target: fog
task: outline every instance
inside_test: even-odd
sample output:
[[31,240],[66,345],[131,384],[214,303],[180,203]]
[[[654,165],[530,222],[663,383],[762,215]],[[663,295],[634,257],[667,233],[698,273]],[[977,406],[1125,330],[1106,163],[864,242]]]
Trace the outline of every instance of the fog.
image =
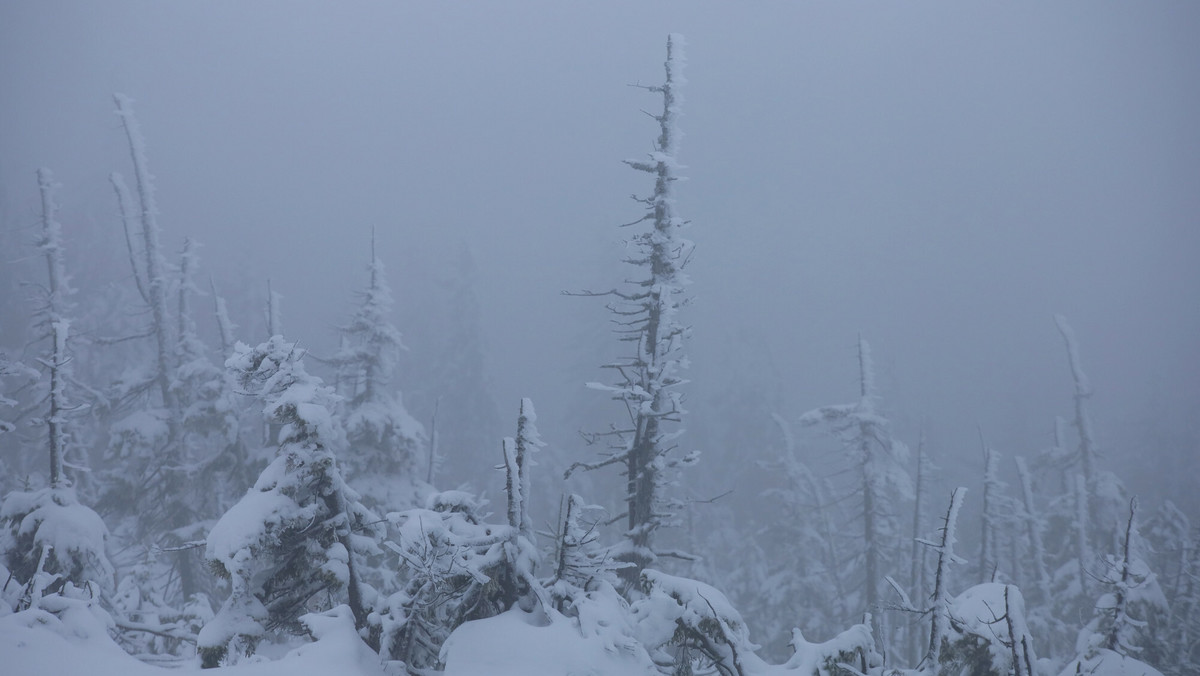
[[39,217],[35,167],[56,171],[71,268],[92,286],[130,283],[108,173],[130,162],[110,94],[132,96],[148,145],[167,250],[177,251],[185,235],[201,241],[202,266],[230,299],[247,341],[260,340],[267,280],[283,297],[284,327],[317,355],[330,352],[364,278],[372,227],[397,300],[397,326],[410,338],[409,365],[437,339],[422,328],[422,313],[438,302],[464,245],[473,256],[486,373],[506,431],[521,396],[537,401],[543,438],[568,462],[591,454],[577,436],[579,422],[617,415],[604,395],[583,390],[583,382],[606,378],[591,347],[608,343],[603,302],[561,292],[612,287],[622,279],[620,225],[640,216],[629,195],[650,190],[646,177],[621,163],[651,151],[655,97],[629,84],[660,82],[666,33],[688,37],[679,211],[691,220],[693,301],[680,318],[693,326],[687,403],[697,419],[681,443],[707,455],[693,472],[718,488],[721,478],[704,474],[709,458],[755,455],[715,441],[725,394],[746,368],[784,417],[857,397],[857,336],[874,346],[885,410],[911,446],[923,423],[939,463],[966,482],[979,470],[978,427],[1003,454],[1032,454],[1052,444],[1054,415],[1070,418],[1072,382],[1053,314],[1070,318],[1095,392],[1092,404],[1106,464],[1142,495],[1170,494],[1196,515],[1194,473],[1200,425],[1200,86],[1200,7],[1182,3],[1010,3],[986,7],[953,4],[713,3],[193,3],[6,2],[0,10],[0,184],[3,260],[0,343],[17,352],[26,337],[21,280],[33,269],[24,251]]

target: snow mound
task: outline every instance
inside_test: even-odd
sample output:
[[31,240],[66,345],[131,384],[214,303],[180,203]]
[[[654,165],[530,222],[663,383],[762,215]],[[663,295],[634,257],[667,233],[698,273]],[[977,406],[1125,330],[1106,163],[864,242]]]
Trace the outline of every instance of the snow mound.
[[1059,676],[1073,676],[1080,673],[1090,676],[1164,676],[1160,671],[1142,662],[1131,657],[1122,655],[1111,650],[1101,649],[1093,657],[1076,659],[1067,664]]
[[140,662],[123,651],[109,636],[105,624],[84,607],[62,609],[56,615],[44,610],[27,610],[0,618],[0,672],[23,676],[276,676],[384,676],[386,672],[380,660],[356,635],[349,607],[342,605],[326,613],[305,615],[302,620],[317,640],[294,649],[277,661],[248,662],[233,666],[202,670],[196,662],[169,669]]
[[584,637],[573,621],[552,611],[549,624],[540,624],[535,621],[536,616],[515,609],[494,617],[465,623],[454,631],[443,646],[442,655],[445,665],[444,676],[561,676],[566,673],[582,676],[653,676],[659,674],[646,655],[614,650],[608,642],[597,636]]

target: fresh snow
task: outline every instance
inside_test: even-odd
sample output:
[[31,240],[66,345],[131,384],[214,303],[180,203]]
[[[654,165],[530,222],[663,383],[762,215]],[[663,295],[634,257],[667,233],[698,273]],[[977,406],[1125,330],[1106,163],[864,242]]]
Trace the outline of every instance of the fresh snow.
[[349,608],[340,606],[325,614],[304,616],[303,620],[317,640],[294,648],[278,661],[267,661],[263,658],[252,658],[234,666],[201,670],[197,658],[176,668],[167,668],[144,663],[125,653],[108,635],[104,620],[81,605],[59,613],[60,617],[44,610],[28,610],[0,618],[0,672],[21,676],[163,676],[192,674],[210,676],[386,676],[402,673],[395,670],[389,672],[374,653],[356,636]]

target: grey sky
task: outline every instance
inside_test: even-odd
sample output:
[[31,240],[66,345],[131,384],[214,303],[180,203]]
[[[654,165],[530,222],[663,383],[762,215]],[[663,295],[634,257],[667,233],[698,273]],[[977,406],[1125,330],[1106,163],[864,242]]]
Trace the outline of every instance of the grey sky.
[[639,214],[627,195],[649,190],[644,177],[620,164],[649,150],[655,125],[638,111],[657,102],[628,83],[659,81],[666,33],[683,32],[689,42],[681,154],[690,181],[680,189],[680,211],[693,221],[693,398],[710,397],[743,333],[762,334],[788,387],[789,414],[854,397],[854,338],[861,331],[874,345],[884,396],[907,437],[924,415],[940,432],[941,451],[976,462],[974,424],[981,422],[1005,454],[1030,453],[1049,444],[1053,416],[1070,414],[1070,374],[1051,315],[1061,311],[1074,326],[1096,391],[1097,424],[1118,465],[1129,462],[1133,431],[1146,422],[1195,439],[1200,395],[1200,62],[1200,6],[1190,2],[938,3],[567,3],[21,2],[0,5],[0,194],[6,220],[19,228],[36,215],[35,167],[48,165],[59,176],[66,232],[93,242],[119,237],[106,174],[129,163],[110,97],[115,90],[133,97],[149,148],[166,240],[172,249],[189,233],[203,242],[204,268],[230,284],[272,282],[285,297],[285,326],[313,346],[329,345],[351,289],[361,284],[370,226],[376,226],[399,305],[444,271],[427,269],[467,242],[476,256],[496,399],[506,412],[524,395],[538,403],[546,440],[561,447],[575,442],[553,424],[584,300],[559,295],[617,273],[617,225]]

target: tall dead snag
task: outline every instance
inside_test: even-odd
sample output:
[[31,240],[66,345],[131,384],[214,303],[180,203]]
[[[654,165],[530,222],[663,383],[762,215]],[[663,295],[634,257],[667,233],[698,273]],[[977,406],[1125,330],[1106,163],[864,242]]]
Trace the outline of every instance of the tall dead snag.
[[[199,350],[197,340],[181,342],[190,320],[182,316],[174,323],[167,297],[172,283],[161,246],[155,188],[146,153],[145,141],[129,98],[119,93],[113,96],[129,148],[137,197],[132,196],[119,172],[109,177],[116,193],[134,280],[149,313],[150,325],[137,336],[153,339],[152,361],[143,370],[148,376],[143,380],[120,383],[118,400],[139,403],[112,427],[110,453],[115,469],[109,474],[110,486],[104,501],[129,520],[131,532],[118,530],[118,537],[147,548],[153,544],[175,547],[195,537],[195,526],[205,515],[203,490],[190,473],[200,449],[186,429],[193,402],[183,401],[193,383],[181,382],[195,374],[193,367],[208,358],[194,350]],[[183,547],[169,556],[178,587],[170,591],[171,600],[182,602],[203,590],[202,562],[193,549]],[[190,282],[186,279],[182,282],[180,310],[186,311]],[[184,253],[185,277],[194,265],[194,252]],[[221,372],[210,365],[206,370],[219,381]]]
[[619,374],[615,384],[588,383],[589,387],[609,392],[613,399],[623,403],[629,415],[629,425],[598,436],[612,439],[603,459],[594,463],[575,463],[566,474],[579,468],[592,469],[615,464],[622,465],[628,488],[625,497],[627,526],[624,545],[618,549],[618,558],[633,565],[622,570],[622,577],[631,586],[657,555],[653,547],[653,534],[670,520],[676,507],[664,498],[672,469],[695,459],[694,453],[680,458],[675,453],[679,427],[684,412],[678,387],[685,382],[679,372],[687,365],[681,346],[689,330],[677,320],[677,311],[689,301],[683,289],[689,281],[683,271],[694,245],[679,235],[686,222],[676,213],[674,191],[680,166],[676,160],[681,134],[677,125],[682,100],[677,91],[683,83],[683,39],[678,34],[668,37],[665,84],[643,88],[663,97],[662,113],[654,116],[660,133],[647,159],[625,161],[632,168],[655,176],[654,192],[648,197],[633,197],[646,208],[643,216],[627,226],[650,225],[627,240],[631,252],[624,262],[637,267],[638,274],[625,288],[583,295],[607,296],[614,300],[608,305],[621,340],[633,347],[632,355],[604,366]]
[[1078,464],[1084,481],[1086,518],[1092,537],[1119,544],[1120,538],[1118,525],[1122,499],[1113,497],[1124,493],[1111,473],[1100,471],[1097,465],[1100,456],[1088,403],[1093,394],[1091,383],[1083,369],[1078,346],[1073,330],[1063,315],[1055,315],[1055,322],[1066,346],[1074,387],[1074,417],[1072,423],[1078,437],[1078,447],[1071,461]]
[[[154,195],[153,177],[149,172],[144,140],[132,108],[132,100],[121,94],[114,94],[114,101],[129,143],[138,197],[138,220],[141,230],[143,253],[140,268],[134,261],[134,272],[151,312],[156,351],[157,372],[155,378],[161,394],[163,405],[172,414],[168,421],[178,421],[180,416],[174,393],[170,386],[170,375],[174,369],[173,350],[175,343],[170,324],[167,300],[168,282],[165,271],[165,265],[159,242],[160,230],[157,221],[158,210]],[[128,210],[132,204],[120,173],[114,173],[111,177],[126,224],[128,239]],[[131,248],[131,262],[136,260]]]

